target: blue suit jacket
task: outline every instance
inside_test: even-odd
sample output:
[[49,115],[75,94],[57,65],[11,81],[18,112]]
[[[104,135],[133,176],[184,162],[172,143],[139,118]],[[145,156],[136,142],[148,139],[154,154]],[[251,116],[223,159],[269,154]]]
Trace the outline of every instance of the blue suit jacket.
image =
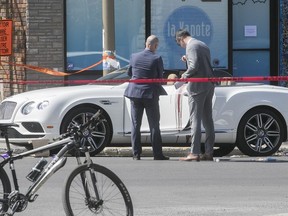
[[[140,52],[132,54],[130,61],[130,66],[128,70],[128,74],[134,79],[148,79],[163,78],[163,62],[161,57],[152,52],[148,48]],[[159,95],[166,95],[166,92],[160,83],[129,83],[129,84],[124,93],[124,96],[131,98],[147,98],[151,99],[152,98],[159,97]]]

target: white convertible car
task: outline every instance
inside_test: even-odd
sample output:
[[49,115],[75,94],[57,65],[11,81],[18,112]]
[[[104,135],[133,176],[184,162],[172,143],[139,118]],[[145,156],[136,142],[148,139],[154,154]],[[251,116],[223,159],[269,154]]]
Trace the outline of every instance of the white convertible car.
[[[131,128],[130,109],[130,100],[122,96],[128,82],[113,85],[93,84],[77,86],[61,87],[44,89],[27,92],[12,96],[2,101],[0,105],[0,123],[13,122],[20,126],[9,130],[9,136],[13,144],[31,148],[31,140],[47,139],[51,141],[60,134],[65,132],[71,123],[80,124],[84,122],[98,110],[103,110],[102,117],[105,121],[101,121],[90,135],[93,139],[86,139],[97,149],[92,153],[97,154],[110,144],[130,143]],[[287,141],[288,107],[288,88],[262,84],[242,83],[235,83],[231,85],[218,85],[215,89],[215,96],[213,100],[213,114],[215,126],[216,141],[215,148],[215,156],[223,156],[232,151],[236,145],[245,154],[251,156],[270,156],[278,150],[283,141]],[[168,94],[160,97],[161,120],[160,125],[164,144],[182,145],[189,142],[190,129],[186,85],[178,89],[171,85],[163,85]],[[99,79],[129,79],[126,73],[126,67]],[[149,129],[146,117],[144,117],[141,128],[143,144],[149,142]],[[206,138],[203,130],[202,142]]]

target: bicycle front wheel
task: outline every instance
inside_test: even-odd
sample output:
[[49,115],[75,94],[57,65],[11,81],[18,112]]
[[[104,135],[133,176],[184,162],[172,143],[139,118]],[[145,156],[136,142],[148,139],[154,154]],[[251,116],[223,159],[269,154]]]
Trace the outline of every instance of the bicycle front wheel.
[[103,215],[107,216],[111,215],[124,216],[133,216],[133,207],[131,198],[127,189],[122,181],[110,170],[102,166],[95,164],[88,165],[82,165],[78,167],[71,173],[66,181],[63,193],[63,204],[66,215],[72,216],[83,215],[87,216],[92,215]]
[[8,176],[6,172],[3,168],[4,167],[0,167],[0,214],[1,216],[3,212],[4,214],[8,209],[8,196],[11,192],[11,185]]

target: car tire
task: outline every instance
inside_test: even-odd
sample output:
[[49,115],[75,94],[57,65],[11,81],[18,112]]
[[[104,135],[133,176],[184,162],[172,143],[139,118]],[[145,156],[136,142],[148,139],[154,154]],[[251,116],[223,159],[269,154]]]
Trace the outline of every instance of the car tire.
[[275,153],[280,147],[283,141],[284,133],[284,128],[283,124],[281,120],[277,114],[271,110],[266,108],[256,108],[246,113],[242,118],[239,124],[237,134],[237,145],[240,151],[244,154],[250,156],[269,156]]
[[216,157],[222,157],[227,155],[233,151],[236,145],[235,143],[226,143],[222,144],[223,143],[219,144],[215,144],[214,147],[213,156]]
[[[93,141],[89,144],[93,145],[93,146],[95,150],[90,152],[90,156],[94,156],[100,153],[106,146],[110,144],[112,137],[112,125],[110,120],[104,110],[100,116],[101,121],[97,124],[96,129],[91,135]],[[60,128],[60,132],[61,134],[66,132],[69,126],[73,121],[73,124],[83,124],[88,119],[94,115],[99,109],[100,108],[88,107],[77,107],[67,113],[65,117],[64,117]],[[88,142],[87,140],[83,142]]]

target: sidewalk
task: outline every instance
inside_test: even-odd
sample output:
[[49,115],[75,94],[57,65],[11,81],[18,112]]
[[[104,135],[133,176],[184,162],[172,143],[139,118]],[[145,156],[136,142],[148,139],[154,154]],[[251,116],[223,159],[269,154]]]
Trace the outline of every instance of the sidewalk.
[[[132,156],[132,152],[131,147],[107,147],[98,155],[105,156],[115,156],[130,157]],[[181,157],[185,156],[189,153],[190,149],[190,147],[163,147],[163,154],[170,157]],[[287,143],[283,143],[279,149],[274,155],[275,156],[280,156],[287,155],[288,153],[288,141]],[[153,156],[151,147],[143,147],[141,156],[144,157],[151,157]],[[240,150],[236,147],[235,148],[230,154],[226,155],[227,157],[240,156],[244,156]]]
[[[131,157],[132,155],[132,151],[131,147],[106,147],[98,156],[122,157]],[[190,151],[190,147],[163,147],[163,154],[170,157],[181,157],[186,156],[189,151]],[[281,145],[280,149],[273,155],[279,156],[283,155],[287,155],[288,151],[288,142],[285,142]],[[141,156],[144,157],[151,157],[153,156],[152,151],[152,147],[143,147]],[[25,147],[20,147],[12,145],[12,148],[16,154],[19,153],[26,151]],[[236,147],[228,156],[239,156],[243,155],[244,156],[240,150]],[[6,151],[6,147],[4,143],[0,143],[0,153],[2,153]]]

